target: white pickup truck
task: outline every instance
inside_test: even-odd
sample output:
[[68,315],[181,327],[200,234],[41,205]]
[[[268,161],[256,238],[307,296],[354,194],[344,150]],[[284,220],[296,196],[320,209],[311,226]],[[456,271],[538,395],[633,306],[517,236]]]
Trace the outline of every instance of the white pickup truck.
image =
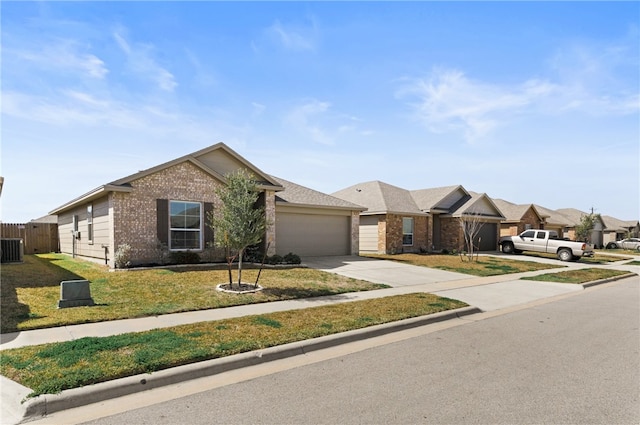
[[531,251],[549,253],[555,253],[558,259],[565,261],[575,261],[583,257],[589,257],[594,255],[593,247],[587,243],[571,241],[559,238],[555,231],[543,230],[527,230],[517,236],[501,237],[499,243],[503,253],[520,253],[523,251]]

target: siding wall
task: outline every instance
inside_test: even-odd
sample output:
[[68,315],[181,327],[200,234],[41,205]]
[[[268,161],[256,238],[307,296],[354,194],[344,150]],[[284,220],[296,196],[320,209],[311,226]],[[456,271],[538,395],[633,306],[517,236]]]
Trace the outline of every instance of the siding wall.
[[[111,237],[109,229],[109,206],[110,198],[108,195],[101,198],[82,205],[58,215],[58,222],[60,245],[60,252],[74,255],[74,242],[75,244],[75,255],[83,257],[98,259],[104,259],[105,253],[103,246],[111,246]],[[93,213],[93,240],[89,242],[89,234],[87,216],[87,206],[92,203]],[[73,215],[78,215],[78,230],[80,237],[74,240],[73,227]]]

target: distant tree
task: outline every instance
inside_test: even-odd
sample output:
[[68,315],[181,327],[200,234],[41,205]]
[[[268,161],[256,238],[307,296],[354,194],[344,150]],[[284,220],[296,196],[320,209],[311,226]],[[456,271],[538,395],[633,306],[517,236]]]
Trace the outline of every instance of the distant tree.
[[214,239],[216,244],[226,250],[227,261],[229,268],[229,285],[233,288],[233,282],[231,268],[234,260],[238,258],[238,285],[240,286],[242,282],[243,255],[247,247],[259,243],[262,239],[267,225],[264,207],[257,207],[256,203],[260,192],[255,182],[245,170],[241,169],[226,175],[226,185],[221,186],[215,191],[221,201],[220,210],[208,214],[208,224],[213,230],[215,235]]
[[587,214],[582,214],[580,222],[575,228],[576,240],[580,241],[591,242],[591,236],[597,220],[600,220],[600,214],[593,213]]
[[464,248],[467,254],[466,255],[469,261],[473,261],[474,253],[479,250],[480,240],[479,235],[480,231],[484,224],[482,220],[482,216],[476,213],[471,213],[469,214],[465,214],[459,218],[460,225],[464,236]]

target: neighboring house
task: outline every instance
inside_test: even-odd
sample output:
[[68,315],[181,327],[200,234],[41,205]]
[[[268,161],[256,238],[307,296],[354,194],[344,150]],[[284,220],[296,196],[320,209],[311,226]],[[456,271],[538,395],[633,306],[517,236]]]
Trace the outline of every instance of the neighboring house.
[[428,224],[428,214],[421,211],[408,190],[378,181],[372,181],[355,185],[332,194],[337,197],[367,208],[360,215],[359,238],[359,251],[364,252],[391,253],[416,252],[429,249]]
[[[353,254],[357,252],[359,214],[363,208],[273,177],[263,172],[224,144],[220,143],[101,186],[51,211],[58,219],[61,252],[88,258],[105,259],[113,267],[115,254],[120,246],[129,245],[132,250],[132,265],[157,262],[160,244],[170,251],[191,251],[201,254],[212,254],[213,259],[222,259],[222,252],[207,249],[212,246],[214,234],[207,224],[208,213],[217,211],[221,203],[214,190],[225,183],[225,175],[241,168],[247,170],[258,184],[260,194],[257,204],[264,207],[268,224],[261,248],[270,255],[277,254],[284,255],[291,252],[301,255]],[[332,231],[326,236],[320,231],[326,223],[338,221],[335,217],[342,217],[340,231]],[[292,226],[302,230],[294,238],[287,234],[287,229]]]
[[500,236],[513,236],[518,235],[524,231],[530,229],[545,229],[546,220],[549,216],[540,212],[536,206],[532,204],[517,205],[501,199],[492,199],[496,205],[506,218],[500,224]]
[[371,181],[354,185],[332,194],[334,196],[367,208],[360,216],[360,251],[383,253],[420,252],[464,249],[464,237],[461,221],[468,217],[479,217],[483,223],[479,236],[481,241],[480,250],[493,251],[497,249],[499,221],[505,218],[490,198],[484,194],[468,193],[461,185],[411,191],[379,181]]
[[640,221],[625,221],[609,216],[602,216],[602,219],[605,225],[603,241],[604,246],[611,242],[628,238],[640,236]]
[[564,237],[569,237],[567,231],[570,225],[570,220],[566,217],[558,212],[541,206],[534,203],[534,206],[538,212],[542,215],[546,217],[545,221],[545,225],[544,229],[549,230],[555,231],[559,236]]
[[[558,213],[568,218],[569,224],[565,236],[572,240],[576,240],[576,236],[575,227],[581,223],[583,216],[590,214],[573,208],[564,208],[556,210]],[[605,226],[604,221],[600,218],[595,221],[593,229],[588,241],[597,248],[603,247]]]

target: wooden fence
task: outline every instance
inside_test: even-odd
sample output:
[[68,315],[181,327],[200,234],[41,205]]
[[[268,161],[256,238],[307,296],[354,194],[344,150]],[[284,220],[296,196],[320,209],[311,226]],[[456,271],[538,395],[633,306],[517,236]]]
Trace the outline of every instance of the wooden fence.
[[24,250],[24,254],[32,254],[54,252],[59,252],[59,248],[58,227],[56,223],[48,223],[30,222],[25,224],[1,223],[0,234],[0,238],[19,238],[23,240]]

